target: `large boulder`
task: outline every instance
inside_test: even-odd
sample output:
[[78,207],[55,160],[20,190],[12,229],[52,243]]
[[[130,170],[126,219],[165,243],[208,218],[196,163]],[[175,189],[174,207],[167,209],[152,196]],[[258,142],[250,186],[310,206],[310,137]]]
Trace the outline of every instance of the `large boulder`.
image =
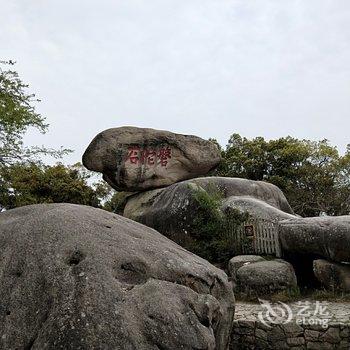
[[236,280],[237,270],[243,266],[253,263],[261,261],[265,261],[265,260],[262,256],[254,255],[240,255],[236,256],[231,259],[230,260],[228,264],[228,274],[235,283]]
[[180,349],[226,349],[233,320],[234,302],[233,293],[225,273],[211,265],[206,261],[188,252],[154,230],[112,213],[90,207],[67,204],[50,204],[29,206],[0,213],[0,349],[111,349],[129,350]]
[[205,191],[211,194],[220,193],[222,198],[222,211],[225,212],[226,207],[233,207],[243,212],[248,211],[252,217],[269,219],[267,218],[282,219],[293,218],[293,212],[287,200],[281,190],[269,183],[238,178],[212,177],[205,177],[185,181],[178,183],[163,189],[158,189],[137,194],[128,198],[123,215],[153,228],[182,245],[186,245],[192,234],[191,229],[194,219],[198,210],[198,203],[194,196],[194,191]]
[[350,216],[341,216],[337,217],[325,217],[303,218],[298,218],[290,220],[284,220],[280,222],[279,233],[282,249],[287,253],[291,255],[296,254],[303,255],[307,255],[324,258],[328,260],[333,260],[337,262],[350,262]]
[[292,265],[284,260],[278,259],[274,260],[268,260],[252,262],[244,265],[237,270],[235,278],[236,282],[236,290],[241,293],[250,294],[261,296],[272,294],[282,291],[291,290],[297,287],[297,279]]
[[313,270],[316,277],[319,282],[327,289],[334,291],[350,292],[350,265],[341,264],[332,262],[322,259],[318,259],[313,262]]
[[244,196],[232,196],[225,199],[222,204],[222,207],[225,212],[227,208],[233,208],[238,210],[242,212],[247,212],[252,218],[261,220],[266,221],[276,222],[287,219],[293,219],[297,217],[295,215],[284,211],[260,199]]
[[167,186],[182,180],[188,179],[207,174],[212,169],[218,165],[221,159],[220,151],[215,143],[190,135],[181,135],[166,131],[133,127],[121,127],[106,130],[98,134],[92,141],[83,155],[83,164],[90,170],[103,173],[103,178],[115,189],[121,191],[142,191]]

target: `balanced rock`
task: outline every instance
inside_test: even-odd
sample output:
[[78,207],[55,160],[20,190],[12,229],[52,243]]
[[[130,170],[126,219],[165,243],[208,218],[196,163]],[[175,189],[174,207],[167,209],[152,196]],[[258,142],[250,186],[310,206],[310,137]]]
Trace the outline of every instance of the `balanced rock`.
[[340,216],[338,217],[324,217],[302,218],[297,218],[290,220],[284,220],[280,222],[279,233],[282,250],[292,255],[297,254],[321,257],[338,262],[350,262],[350,216]]
[[187,349],[226,349],[233,320],[234,302],[233,293],[225,273],[211,265],[206,261],[188,252],[156,231],[117,215],[99,209],[69,204],[50,204],[21,207],[0,214],[0,349],[118,349],[122,350]]
[[297,287],[297,280],[293,266],[289,263],[281,259],[277,259],[275,260],[270,260],[258,261],[243,265],[236,272],[236,290],[243,293],[259,295],[260,296],[272,294],[280,291],[289,290]]
[[350,265],[341,264],[332,262],[322,259],[318,259],[313,262],[313,270],[316,277],[319,282],[327,289],[334,291],[350,292]]
[[182,135],[166,131],[133,127],[121,127],[106,130],[98,134],[92,141],[83,155],[83,165],[90,170],[103,173],[103,178],[115,189],[121,191],[142,191],[167,186],[180,181],[207,174],[212,169],[218,165],[221,159],[220,151],[215,143],[190,135]]
[[[123,215],[153,228],[182,245],[186,247],[186,243],[192,236],[191,228],[198,211],[198,203],[194,195],[194,191],[206,191],[209,195],[220,193],[222,200],[222,211],[224,212],[227,207],[235,207],[243,212],[247,211],[254,217],[260,217],[260,213],[264,218],[276,218],[285,219],[294,217],[293,212],[286,198],[280,189],[269,183],[238,178],[214,177],[203,177],[174,184],[166,188],[148,191],[136,194],[128,198]],[[247,203],[254,203],[248,207]]]

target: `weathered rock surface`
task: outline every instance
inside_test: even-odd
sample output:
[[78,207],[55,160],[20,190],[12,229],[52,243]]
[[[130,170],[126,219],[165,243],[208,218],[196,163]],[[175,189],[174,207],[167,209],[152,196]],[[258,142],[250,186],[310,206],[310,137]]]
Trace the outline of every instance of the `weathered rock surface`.
[[313,267],[314,273],[319,282],[325,287],[330,290],[350,292],[350,265],[346,265],[332,262],[322,259],[314,260]]
[[232,278],[235,283],[236,280],[236,276],[238,269],[242,267],[243,266],[253,263],[266,260],[262,257],[257,255],[239,255],[237,256],[236,256],[231,259],[230,260],[228,264],[228,275]]
[[272,184],[244,179],[238,178],[212,177],[205,177],[185,181],[175,184],[166,188],[140,193],[128,198],[127,204],[124,209],[124,216],[154,228],[168,237],[183,245],[191,234],[191,225],[198,209],[198,204],[193,195],[193,190],[204,190],[210,193],[219,191],[222,195],[224,199],[222,205],[223,210],[230,206],[239,208],[243,211],[249,211],[248,207],[252,202],[255,209],[251,211],[269,217],[279,217],[282,219],[293,217],[293,212],[281,190]]
[[142,191],[167,186],[180,181],[207,174],[212,169],[219,164],[221,157],[218,147],[212,142],[190,135],[182,135],[160,130],[132,127],[121,127],[106,130],[98,134],[92,141],[83,155],[83,164],[90,170],[103,173],[103,178],[114,188],[121,191]]
[[236,271],[236,275],[237,291],[250,294],[253,293],[260,296],[294,288],[297,287],[297,279],[292,265],[285,261],[280,259],[272,260],[259,261],[244,265]]
[[273,221],[275,222],[287,219],[292,219],[296,218],[296,216],[277,208],[272,205],[267,203],[262,200],[250,197],[242,196],[243,197],[235,196],[231,196],[224,200],[222,206],[224,210],[227,208],[233,208],[237,209],[242,212],[248,212],[251,217],[256,219],[260,219],[268,221]]
[[298,254],[311,255],[339,262],[350,262],[350,216],[341,216],[337,217],[326,217],[300,218],[289,220],[280,221],[280,231],[279,233],[281,245],[283,250],[291,254]]
[[232,324],[234,300],[232,290],[225,274],[202,259],[186,251],[154,230],[117,215],[89,207],[66,204],[51,204],[24,207],[0,213],[0,349],[118,349],[122,350],[165,349],[226,349]]

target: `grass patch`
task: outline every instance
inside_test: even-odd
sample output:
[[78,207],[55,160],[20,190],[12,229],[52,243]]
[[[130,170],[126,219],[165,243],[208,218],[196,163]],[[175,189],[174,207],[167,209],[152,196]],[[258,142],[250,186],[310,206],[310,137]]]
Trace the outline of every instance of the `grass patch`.
[[331,291],[323,289],[301,289],[295,288],[279,292],[269,295],[259,295],[255,292],[251,292],[250,294],[235,293],[236,300],[242,302],[254,302],[258,303],[258,298],[268,300],[272,302],[279,302],[290,303],[305,299],[310,300],[326,301],[330,302],[349,303],[350,301],[350,293],[344,293],[337,291]]
[[301,293],[299,287],[294,287],[296,288],[291,288],[283,291],[279,291],[271,294],[263,293],[259,293],[253,290],[248,293],[242,293],[236,292],[235,295],[237,301],[246,302],[254,302],[258,303],[260,299],[269,300],[272,302],[276,302],[280,301],[286,303],[296,301],[301,299]]

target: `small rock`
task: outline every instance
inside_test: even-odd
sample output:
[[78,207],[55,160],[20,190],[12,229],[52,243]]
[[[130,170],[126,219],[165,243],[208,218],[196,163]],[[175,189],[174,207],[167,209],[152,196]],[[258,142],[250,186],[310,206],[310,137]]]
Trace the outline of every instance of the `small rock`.
[[350,265],[336,263],[321,259],[313,261],[313,270],[316,277],[321,284],[326,288],[333,291],[337,290],[345,292],[350,292]]
[[234,328],[234,333],[240,335],[249,335],[254,334],[254,329],[248,328],[238,327],[240,328]]
[[349,328],[343,328],[345,329],[341,330],[340,335],[341,338],[349,338],[350,334],[350,332]]
[[326,342],[334,344],[335,343],[339,343],[341,340],[340,336],[340,332],[338,328],[331,327],[333,328],[329,328],[320,338],[320,340]]
[[313,330],[305,329],[304,333],[305,337],[306,340],[309,341],[317,341],[319,337],[322,333],[321,333],[318,331]]
[[246,336],[244,339],[246,343],[251,344],[255,344],[256,340],[257,339],[253,336]]
[[328,343],[322,342],[307,342],[307,350],[332,350],[334,349],[333,345]]
[[292,337],[297,337],[303,334],[304,330],[302,327],[294,323],[289,323],[281,325],[281,327],[284,331],[287,336]]
[[279,341],[275,343],[273,343],[271,344],[271,348],[277,350],[289,350],[290,348],[290,347],[287,343],[286,341]]
[[272,342],[281,341],[279,340],[284,340],[286,337],[284,332],[280,327],[276,326],[275,325],[268,333],[268,339],[272,341]]
[[350,342],[349,340],[347,341],[341,341],[337,346],[337,350],[349,350],[350,348]]
[[255,321],[249,320],[246,320],[242,321],[238,321],[238,325],[239,327],[248,328],[255,328]]
[[287,343],[291,346],[297,346],[305,344],[305,339],[302,337],[297,337],[293,338],[287,338]]
[[259,328],[258,327],[255,331],[255,334],[256,338],[263,339],[263,340],[267,340],[267,333],[266,331]]

